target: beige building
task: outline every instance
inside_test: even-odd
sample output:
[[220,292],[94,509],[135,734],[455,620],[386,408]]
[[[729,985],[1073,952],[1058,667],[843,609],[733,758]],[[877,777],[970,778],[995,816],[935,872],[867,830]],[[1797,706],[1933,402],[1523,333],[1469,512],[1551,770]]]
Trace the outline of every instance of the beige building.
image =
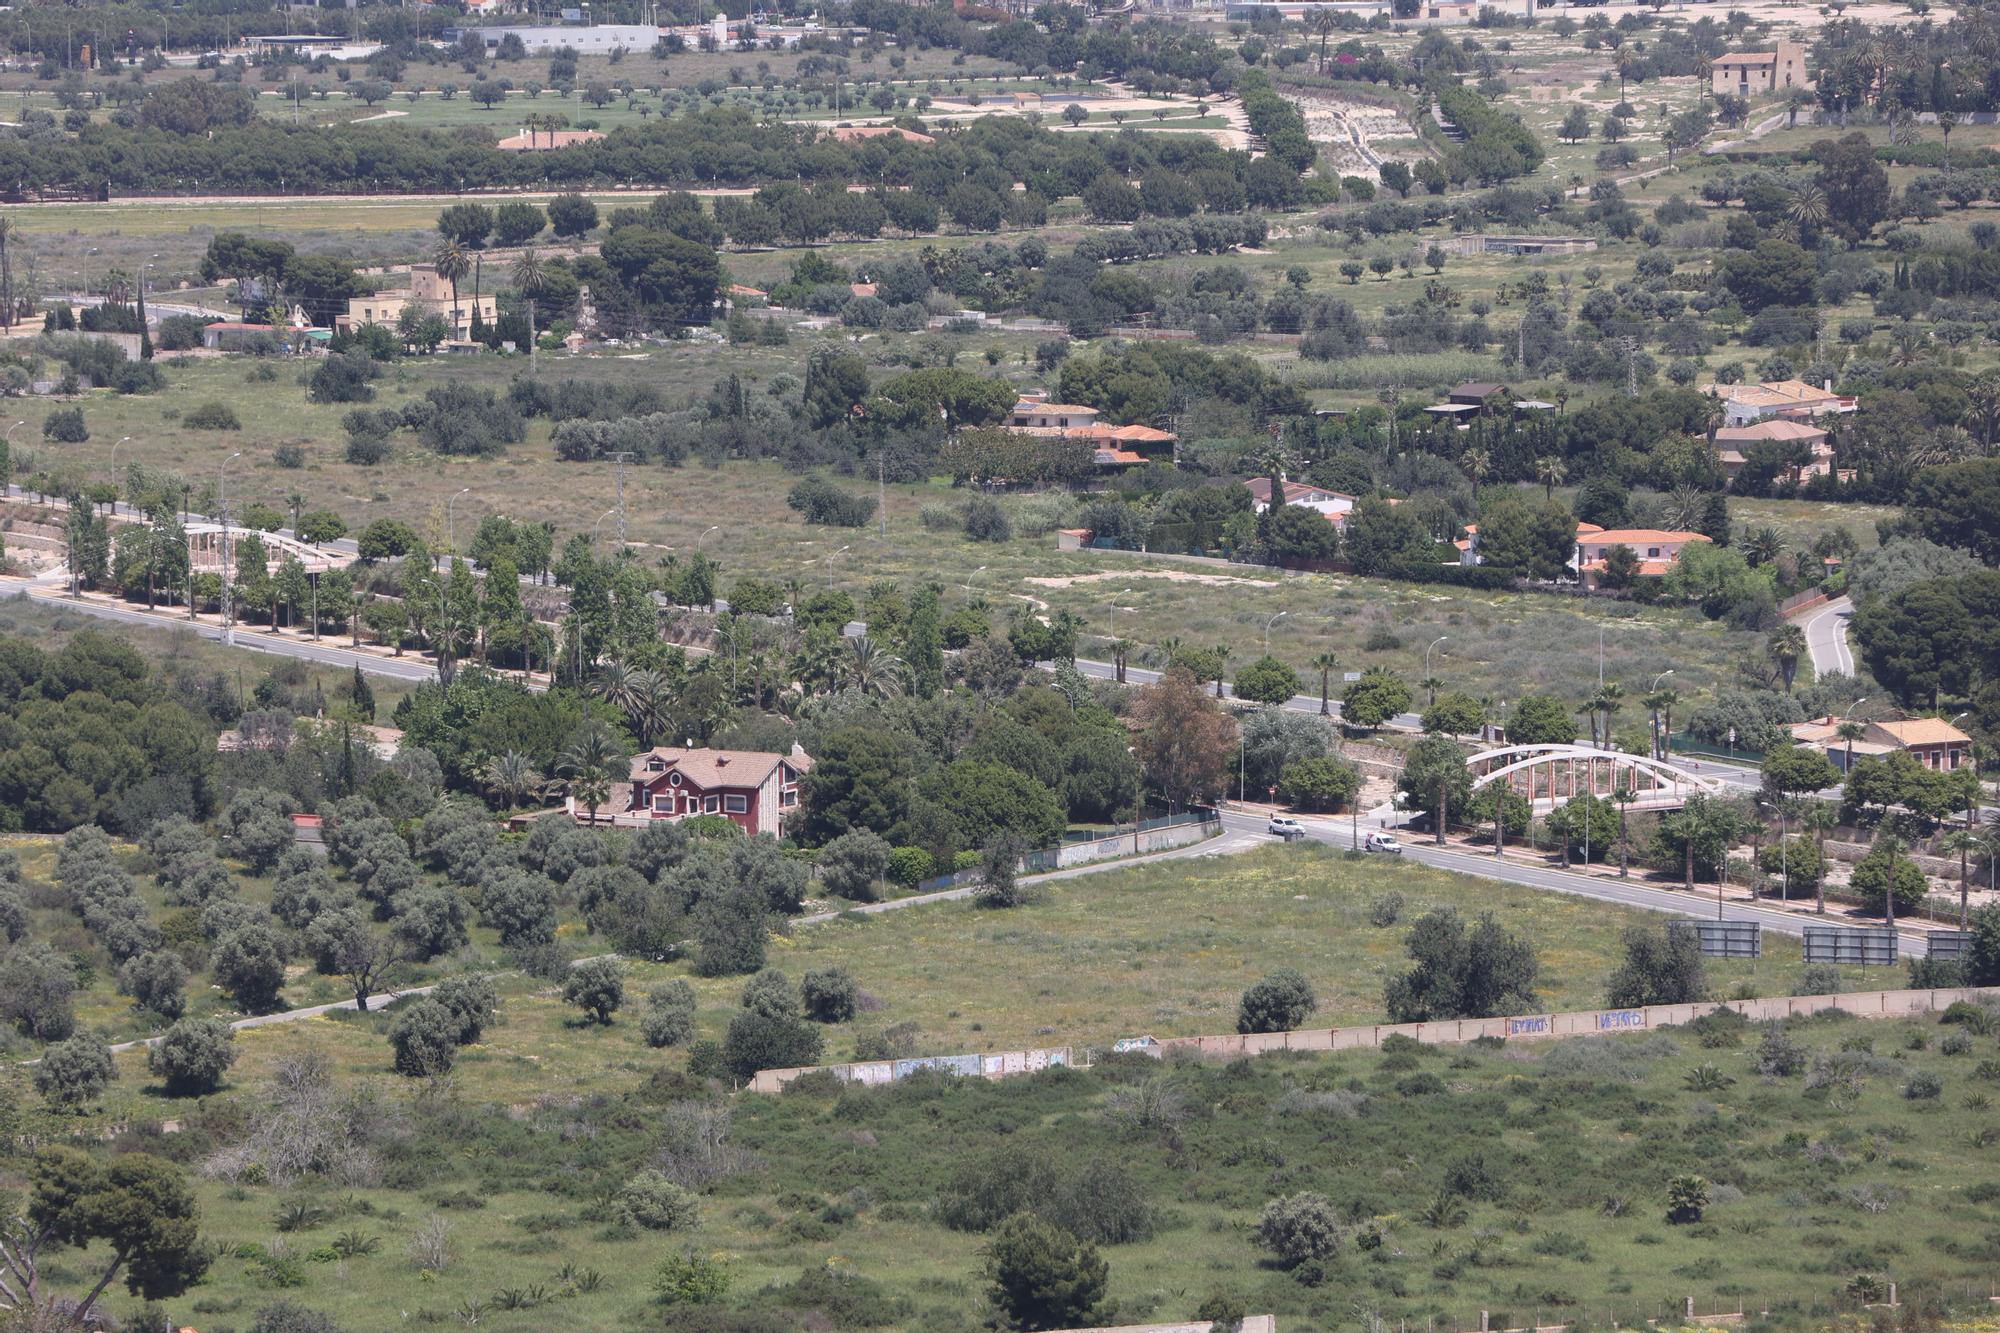
[[368,324],[395,325],[408,305],[420,302],[427,311],[434,311],[453,324],[452,340],[463,340],[469,338],[476,307],[480,320],[489,327],[498,319],[497,296],[484,292],[476,298],[462,286],[456,304],[457,319],[453,321],[454,306],[452,284],[438,275],[434,265],[420,264],[410,267],[408,286],[350,298],[347,312],[335,316],[334,325],[337,331],[351,332],[355,328]]
[[1806,54],[1803,44],[1780,38],[1774,51],[1727,54],[1714,59],[1711,66],[1711,92],[1716,95],[1730,94],[1747,98],[1770,94],[1794,87],[1810,89],[1813,83],[1806,71]]

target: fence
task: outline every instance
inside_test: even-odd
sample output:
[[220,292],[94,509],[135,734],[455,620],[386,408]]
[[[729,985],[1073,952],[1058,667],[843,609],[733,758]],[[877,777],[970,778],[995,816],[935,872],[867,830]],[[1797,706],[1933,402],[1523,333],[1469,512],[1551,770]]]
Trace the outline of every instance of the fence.
[[[1941,1011],[1956,1001],[2000,1000],[2000,987],[1964,987],[1926,990],[1894,990],[1641,1007],[1402,1024],[1387,1024],[1255,1034],[1123,1039],[1113,1044],[1112,1053],[1138,1052],[1158,1057],[1178,1048],[1206,1057],[1226,1058],[1286,1051],[1320,1052],[1376,1048],[1395,1035],[1426,1044],[1462,1044],[1481,1039],[1540,1040],[1646,1031],[1683,1025],[1723,1009],[1735,1010],[1751,1022],[1770,1022],[1835,1009],[1859,1018],[1893,1018]],[[905,1075],[863,1079],[849,1072],[864,1066],[838,1065],[760,1071],[747,1086],[750,1091],[775,1092],[800,1075],[828,1070],[845,1081],[888,1082]],[[992,1078],[1030,1070],[987,1067],[987,1061],[1011,1059],[1018,1052],[997,1056],[964,1055],[885,1063],[935,1068]]]
[[1785,599],[1778,604],[1777,611],[1781,617],[1788,618],[1799,612],[1816,608],[1832,599],[1828,594],[1818,589],[1810,589]]
[[1727,746],[1717,746],[1695,740],[1684,733],[1675,733],[1668,738],[1668,747],[1671,752],[1701,757],[1712,757],[1752,765],[1760,765],[1765,757],[1762,751],[1745,750]]

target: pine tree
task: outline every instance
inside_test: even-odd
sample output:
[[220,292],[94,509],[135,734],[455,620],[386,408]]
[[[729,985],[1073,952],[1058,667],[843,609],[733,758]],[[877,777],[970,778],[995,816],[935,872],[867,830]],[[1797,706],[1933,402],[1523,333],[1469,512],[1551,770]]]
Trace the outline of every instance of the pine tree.
[[353,669],[351,685],[351,696],[353,705],[356,711],[365,721],[372,723],[376,715],[376,705],[372,689],[360,668],[357,664]]
[[154,359],[154,349],[147,325],[144,302],[143,283],[137,295],[137,318],[139,326],[140,346],[140,359],[145,362]]

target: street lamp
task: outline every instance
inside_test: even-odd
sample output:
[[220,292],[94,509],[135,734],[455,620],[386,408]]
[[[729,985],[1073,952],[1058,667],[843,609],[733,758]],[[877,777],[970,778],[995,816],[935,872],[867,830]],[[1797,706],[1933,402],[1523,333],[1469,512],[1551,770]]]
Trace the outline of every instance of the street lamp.
[[227,644],[234,646],[236,641],[233,622],[231,618],[230,573],[229,565],[231,549],[226,491],[226,478],[228,465],[242,456],[243,451],[239,451],[223,461],[218,470],[218,506],[220,510],[220,530],[222,563],[221,574],[221,615]]
[[1431,673],[1431,653],[1439,643],[1446,642],[1449,636],[1440,636],[1427,645],[1425,657],[1425,677],[1429,677]]
[[702,543],[708,534],[714,532],[719,531],[719,525],[712,525],[699,535],[695,544],[696,554],[700,553]]
[[[131,437],[127,435],[117,440],[112,447],[110,453],[110,470],[115,487],[117,477],[116,460],[118,451]],[[112,507],[113,516],[118,513],[118,502],[114,496]]]
[[[1116,623],[1116,615],[1120,608],[1115,600],[1110,607],[1110,617],[1111,637],[1114,642],[1117,638]],[[1132,589],[1128,587],[1117,594],[1118,597],[1126,597],[1131,595]]]
[[966,592],[969,600],[973,595],[971,580],[987,570],[988,566],[980,566],[970,573],[961,585]]
[[591,541],[591,550],[594,556],[598,536],[603,520],[618,512],[616,505],[606,511],[598,517],[593,525]]
[[447,543],[449,553],[455,556],[455,515],[454,510],[456,499],[469,492],[470,488],[466,487],[453,495],[448,501],[447,507],[448,527],[448,538]]
[[1286,617],[1290,612],[1281,610],[1268,619],[1264,628],[1263,639],[1263,656],[1269,657],[1269,639],[1270,629],[1277,619]]
[[824,558],[826,569],[826,589],[831,590],[831,577],[832,563],[837,556],[850,550],[849,546],[844,546],[828,553]]

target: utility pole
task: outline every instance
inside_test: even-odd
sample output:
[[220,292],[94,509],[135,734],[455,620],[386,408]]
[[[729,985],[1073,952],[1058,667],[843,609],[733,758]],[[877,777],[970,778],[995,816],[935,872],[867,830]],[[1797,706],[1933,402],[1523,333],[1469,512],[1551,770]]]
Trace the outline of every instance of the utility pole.
[[625,461],[635,455],[628,451],[620,451],[612,455],[615,467],[616,508],[618,517],[617,533],[621,551],[626,548],[626,514],[623,477]]
[[878,509],[879,537],[886,542],[886,502],[885,461],[878,452]]

